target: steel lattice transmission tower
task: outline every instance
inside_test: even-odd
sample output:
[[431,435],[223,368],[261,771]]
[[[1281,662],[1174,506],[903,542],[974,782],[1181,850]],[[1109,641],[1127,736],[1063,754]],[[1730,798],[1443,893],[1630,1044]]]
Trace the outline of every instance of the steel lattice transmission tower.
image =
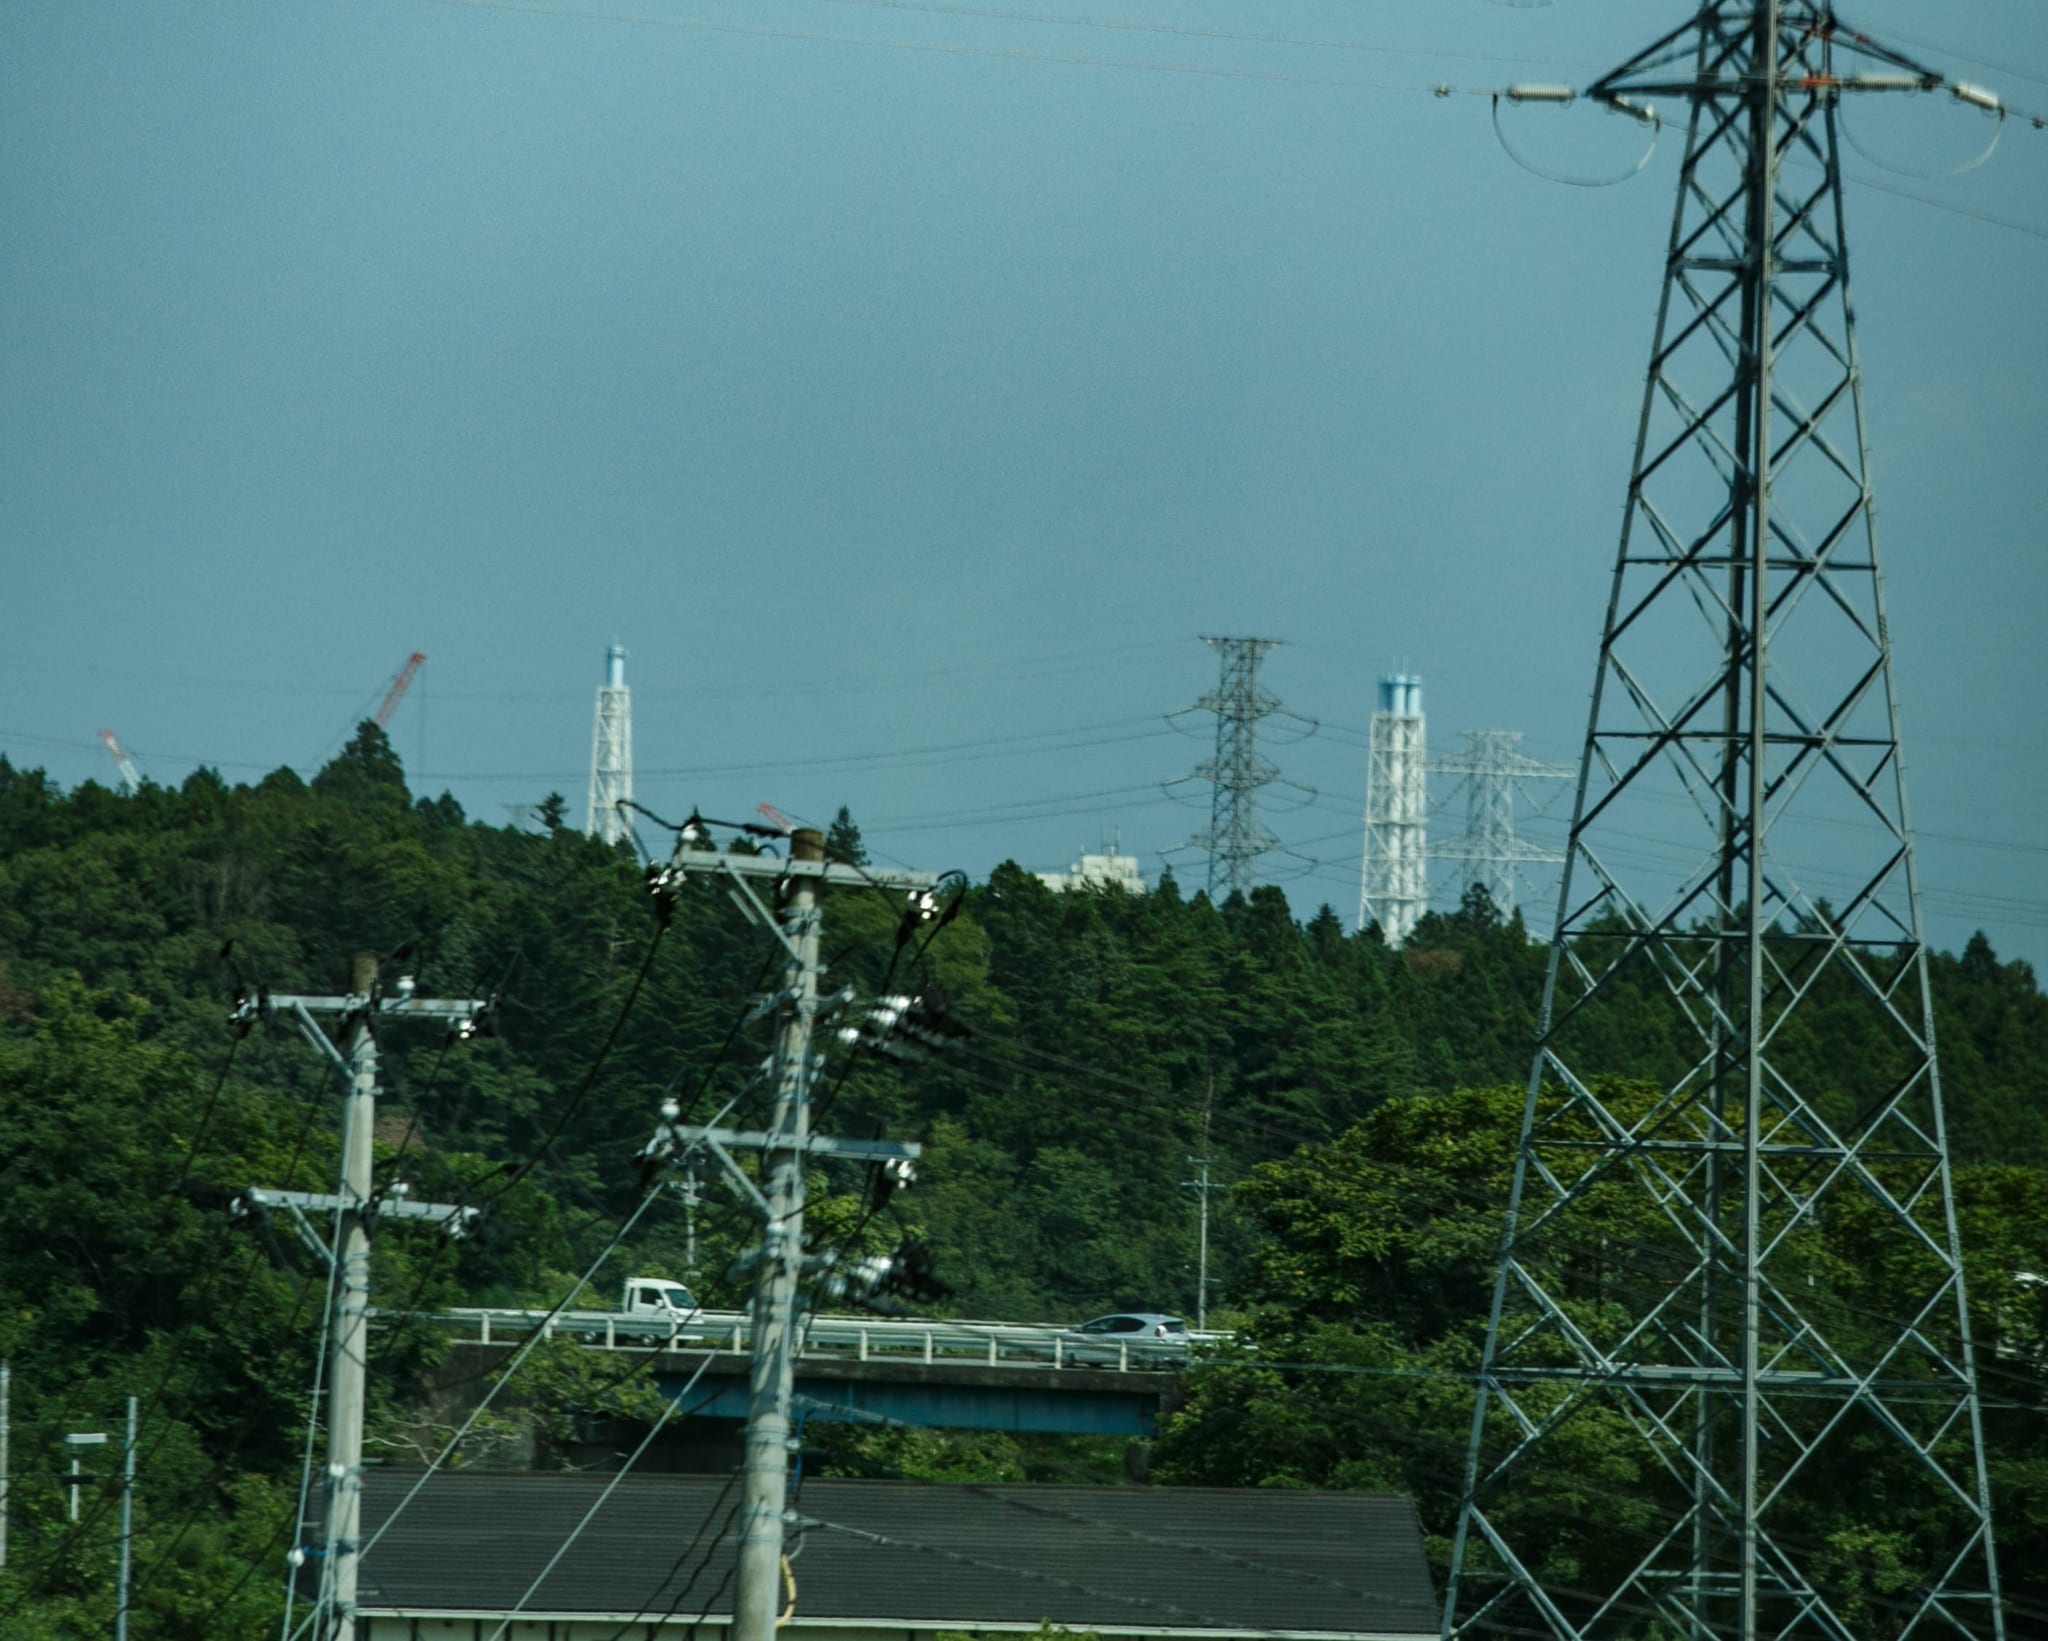
[[1231,892],[1248,893],[1254,884],[1257,859],[1277,846],[1277,840],[1258,821],[1258,792],[1280,778],[1277,768],[1257,750],[1258,722],[1284,710],[1279,701],[1257,683],[1259,663],[1281,640],[1203,635],[1202,641],[1218,651],[1220,663],[1219,687],[1201,697],[1195,707],[1216,717],[1215,756],[1197,767],[1194,777],[1212,785],[1211,822],[1189,842],[1209,855],[1207,889],[1212,900]]
[[[1649,98],[1688,105],[1687,139],[1629,497],[1603,637],[1454,1544],[1444,1632],[1684,1638],[2003,1637],[1979,1397],[1944,1129],[1865,448],[1837,145],[1838,104],[1848,91],[1936,89],[1943,79],[1843,28],[1820,0],[1706,0],[1689,22],[1589,89],[1592,98],[1635,112]],[[1564,1566],[1517,1507],[1548,1488],[1585,1484],[1586,1439],[1639,1459],[1633,1481],[1601,1484],[1603,1519]],[[1881,1504],[1894,1527],[1883,1553],[1831,1538],[1824,1501],[1845,1491]],[[1623,1036],[1637,1055],[1662,1054],[1660,1082],[1630,1087],[1602,1080]]]
[[631,836],[631,820],[626,806],[633,800],[633,764],[630,690],[624,680],[625,649],[615,642],[607,648],[605,681],[597,691],[585,833],[613,845]]
[[1402,946],[1427,909],[1427,865],[1426,728],[1420,676],[1390,673],[1379,681],[1379,706],[1370,719],[1362,878],[1357,927],[1361,931],[1377,923],[1388,946]]
[[1530,782],[1571,779],[1575,769],[1543,763],[1521,752],[1522,731],[1464,731],[1461,750],[1428,761],[1429,772],[1459,776],[1464,790],[1467,826],[1463,838],[1438,843],[1430,852],[1432,858],[1459,862],[1464,890],[1485,887],[1495,909],[1504,917],[1512,915],[1518,902],[1520,866],[1563,862],[1563,852],[1518,839],[1515,824],[1516,795]]

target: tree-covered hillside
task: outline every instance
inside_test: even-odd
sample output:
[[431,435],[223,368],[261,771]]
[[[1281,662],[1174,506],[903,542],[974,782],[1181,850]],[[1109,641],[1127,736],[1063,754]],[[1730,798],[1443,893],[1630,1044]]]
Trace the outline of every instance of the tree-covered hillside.
[[[779,951],[685,849],[680,885],[654,895],[637,859],[567,830],[476,825],[448,798],[414,798],[382,733],[370,725],[308,784],[287,770],[237,788],[202,770],[178,789],[64,791],[0,758],[0,1357],[13,1365],[13,1489],[0,1636],[99,1635],[111,1611],[115,1494],[97,1482],[66,1521],[61,1435],[118,1428],[126,1395],[141,1398],[137,1634],[188,1638],[258,1634],[273,1611],[296,1499],[326,1282],[285,1226],[230,1217],[230,1199],[250,1185],[332,1191],[337,1157],[334,1074],[287,1026],[229,1019],[236,995],[346,989],[352,953],[378,953],[385,985],[411,974],[422,995],[496,996],[493,1033],[459,1041],[421,1023],[383,1029],[379,1175],[424,1199],[485,1205],[482,1233],[456,1244],[402,1225],[376,1239],[376,1303],[395,1314],[461,1303],[557,1303],[635,1203],[660,1102],[758,1117],[765,1027],[745,1019]],[[944,925],[907,925],[898,895],[836,888],[825,903],[828,986],[924,995],[970,1032],[955,1051],[904,1065],[832,1045],[823,1126],[924,1142],[916,1186],[873,1215],[862,1173],[820,1173],[812,1223],[822,1243],[924,1241],[960,1315],[1070,1321],[1115,1307],[1196,1310],[1196,1158],[1234,1193],[1213,1200],[1210,1307],[1241,1323],[1258,1356],[1199,1375],[1155,1454],[1158,1481],[1400,1487],[1417,1495],[1432,1533],[1447,1528],[1503,1195],[1546,951],[1478,897],[1393,951],[1324,910],[1302,923],[1272,888],[1220,906],[1180,890],[1056,893],[1007,864],[962,889]],[[2002,964],[1982,940],[1934,965],[1948,1112],[1999,1459],[2001,1525],[2016,1593],[2048,1610],[2048,1446],[2041,1417],[2041,1293],[2012,1274],[2048,1268],[2048,1006],[2025,964]],[[739,1297],[725,1270],[753,1230],[728,1192],[707,1176],[697,1203],[665,1189],[596,1287],[636,1270],[685,1276],[714,1304]],[[1557,1519],[1558,1577],[1625,1546],[1656,1503],[1625,1444],[1589,1429],[1577,1470],[1526,1504]],[[1879,1471],[1812,1500],[1815,1525],[1882,1634],[1886,1568],[1924,1523],[1886,1513]],[[407,1459],[434,1433],[428,1387],[445,1347],[398,1318],[376,1336],[373,1444]],[[832,1466],[970,1475],[1035,1473],[1014,1441],[822,1436]],[[1658,1080],[1678,1051],[1653,1000],[1618,988],[1596,1023],[1607,1077]],[[543,1437],[578,1412],[634,1413],[635,1389],[555,1361],[521,1404]],[[1863,1045],[1823,1007],[1782,1048],[1820,1095],[1854,1086]],[[1858,1269],[1848,1222],[1834,1226],[1842,1291],[1881,1305],[1882,1272]],[[1617,1259],[1599,1300],[1623,1305],[1641,1275]],[[858,860],[859,830],[843,816],[833,846]],[[676,835],[642,824],[664,859]],[[709,847],[757,847],[726,830]]]

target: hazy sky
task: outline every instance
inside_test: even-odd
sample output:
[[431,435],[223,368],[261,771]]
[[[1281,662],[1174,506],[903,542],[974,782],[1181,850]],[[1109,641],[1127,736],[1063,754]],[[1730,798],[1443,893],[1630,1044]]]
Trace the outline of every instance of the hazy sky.
[[[1576,759],[1656,300],[1679,135],[1625,187],[1561,187],[1503,153],[1480,91],[1518,79],[1583,83],[1687,14],[1680,0],[1013,0],[1009,6],[852,0],[618,0],[564,6],[385,0],[14,0],[0,9],[0,538],[8,619],[0,663],[0,749],[69,783],[113,774],[94,732],[114,727],[154,779],[318,765],[414,648],[431,657],[392,731],[415,782],[494,822],[558,789],[582,816],[594,689],[609,640],[629,646],[641,798],[663,813],[854,810],[878,855],[932,867],[1057,866],[1115,832],[1148,866],[1207,817],[1159,788],[1203,757],[1206,720],[1163,721],[1215,682],[1204,631],[1280,636],[1267,685],[1328,730],[1271,755],[1322,795],[1268,823],[1319,866],[1279,865],[1299,906],[1356,907],[1364,728],[1380,670],[1401,662],[1425,676],[1434,743],[1467,728],[1526,729],[1535,756]],[[1855,108],[1851,237],[1897,662],[1931,934],[1950,947],[1981,925],[2004,953],[2048,961],[2048,728],[2043,727],[2048,495],[2048,133],[2014,119],[1989,163],[1953,181],[1912,177],[1967,163],[1990,124],[1939,96]],[[2048,29],[2037,0],[1869,1],[1844,15],[2030,110],[2048,105]],[[1625,172],[1645,133],[1585,105],[1507,111],[1518,152],[1563,173]]]

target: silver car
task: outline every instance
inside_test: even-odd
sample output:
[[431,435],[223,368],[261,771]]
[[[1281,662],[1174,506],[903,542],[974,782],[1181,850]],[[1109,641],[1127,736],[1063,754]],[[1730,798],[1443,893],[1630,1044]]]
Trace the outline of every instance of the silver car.
[[1185,1319],[1161,1313],[1130,1312],[1101,1316],[1062,1332],[1060,1339],[1062,1361],[1086,1364],[1110,1363],[1120,1366],[1175,1366],[1186,1358],[1190,1335]]

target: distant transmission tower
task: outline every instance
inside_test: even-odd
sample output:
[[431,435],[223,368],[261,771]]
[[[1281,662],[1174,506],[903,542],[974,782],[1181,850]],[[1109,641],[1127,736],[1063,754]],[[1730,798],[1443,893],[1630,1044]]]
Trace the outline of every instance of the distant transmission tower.
[[1522,841],[1515,833],[1516,794],[1529,781],[1570,779],[1578,772],[1573,768],[1542,763],[1521,753],[1522,731],[1464,731],[1462,749],[1428,760],[1429,772],[1460,776],[1465,796],[1466,830],[1462,838],[1439,841],[1430,851],[1432,858],[1460,863],[1463,888],[1484,887],[1496,911],[1504,918],[1514,913],[1518,901],[1519,867],[1563,862],[1563,852]]
[[[1841,26],[1824,0],[1704,0],[1687,23],[1590,88],[1591,99],[1639,115],[1647,98],[1688,106],[1688,133],[1624,526],[1599,661],[1453,1549],[1444,1634],[1707,1638],[2004,1637],[1978,1386],[1949,1167],[1864,441],[1860,369],[1850,299],[1836,120],[1845,92],[1940,88],[1943,78]],[[1613,1511],[1558,1558],[1553,1512],[1527,1507],[1562,1486],[1608,1486],[1574,1470],[1594,1450],[1612,1456]],[[1648,1087],[1605,1082],[1619,1041],[1665,1071]],[[1835,1509],[1843,1496],[1882,1503],[1889,1532],[1859,1536]],[[1951,85],[1960,100],[1996,108],[1988,93]]]
[[1362,880],[1357,926],[1361,931],[1377,923],[1388,946],[1402,946],[1427,909],[1427,872],[1426,729],[1420,676],[1390,673],[1379,681],[1379,706],[1370,719]]
[[1275,848],[1278,841],[1261,826],[1258,815],[1258,791],[1279,779],[1277,768],[1257,751],[1257,724],[1283,710],[1279,701],[1257,684],[1259,661],[1282,641],[1272,639],[1202,636],[1220,655],[1220,677],[1217,689],[1201,697],[1196,708],[1216,715],[1215,756],[1197,767],[1194,778],[1209,782],[1213,788],[1210,826],[1191,839],[1191,846],[1208,852],[1207,891],[1213,900],[1232,892],[1249,893],[1255,881],[1255,865],[1259,857]]
[[633,765],[630,691],[624,680],[625,649],[615,642],[607,649],[605,682],[597,690],[586,833],[612,845],[630,836],[632,826],[625,806],[633,799]]

